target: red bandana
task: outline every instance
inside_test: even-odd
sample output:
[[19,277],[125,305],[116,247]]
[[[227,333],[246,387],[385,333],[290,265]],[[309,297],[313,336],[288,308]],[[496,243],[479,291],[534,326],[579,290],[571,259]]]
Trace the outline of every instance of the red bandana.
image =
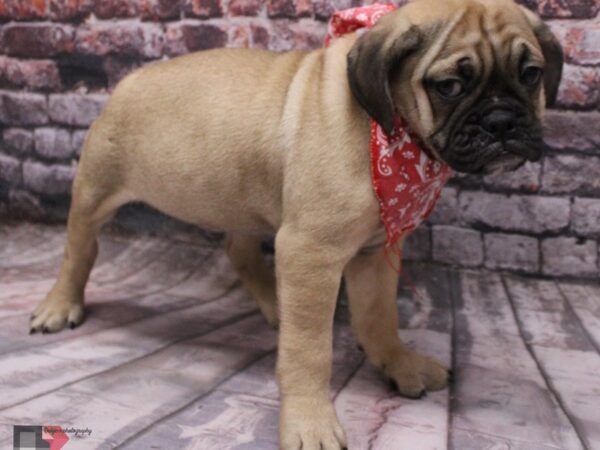
[[[418,140],[400,118],[396,117],[393,135],[388,136],[375,120],[371,120],[371,161],[372,181],[380,206],[380,216],[386,230],[388,246],[392,246],[402,237],[417,227],[432,211],[440,195],[442,188],[451,174],[450,168],[445,164],[430,159],[417,143]],[[335,13],[329,23],[325,43],[326,47],[335,38],[362,28],[370,28],[384,15],[396,9],[393,4],[376,4],[344,10]]]

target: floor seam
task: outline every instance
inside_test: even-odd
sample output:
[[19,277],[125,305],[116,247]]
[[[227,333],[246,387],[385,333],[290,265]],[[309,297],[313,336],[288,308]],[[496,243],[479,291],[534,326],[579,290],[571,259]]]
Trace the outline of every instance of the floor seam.
[[507,285],[507,282],[503,274],[499,274],[501,281],[504,290],[522,341],[536,366],[542,378],[547,389],[556,402],[559,407],[564,414],[575,433],[579,441],[584,449],[589,450],[591,449],[584,434],[580,429],[569,412],[561,396],[538,359],[531,345],[527,342],[521,321],[519,318],[514,300]]
[[335,394],[333,395],[332,402],[336,402],[335,401],[342,391],[349,383],[354,377],[360,368],[365,364],[366,358],[363,356],[361,360],[351,372]]
[[197,402],[217,391],[222,385],[235,376],[244,371],[251,366],[272,354],[276,349],[263,352],[259,357],[255,358],[235,372],[224,378],[209,390],[194,398],[192,400],[155,421],[139,430],[111,448],[114,450],[119,449],[141,436],[151,428],[156,426],[168,420]]
[[[448,389],[447,420],[447,430],[446,449],[452,449],[452,443],[454,424],[455,396],[455,388],[454,383],[457,377],[456,352],[456,342],[457,338],[456,333],[456,301],[455,297],[457,294],[454,284],[457,280],[453,280],[449,271],[445,271],[447,284],[450,288],[451,330],[450,340],[451,352],[451,366],[454,376],[454,380],[449,384]],[[459,278],[460,276],[460,272],[454,272]]]
[[[109,330],[122,327],[129,326],[138,322],[156,317],[160,315],[169,314],[200,306],[207,305],[220,300],[232,292],[239,287],[239,283],[235,282],[224,292],[218,296],[207,300],[201,301],[199,299],[197,305],[189,305],[171,309],[167,311],[162,311],[135,319],[107,327],[98,329],[90,332],[74,336],[69,336],[63,339],[42,343],[38,345],[23,347],[6,351],[0,351],[0,357],[14,352],[25,351],[40,349],[44,347],[80,338],[86,336],[92,336],[98,333]],[[114,300],[114,302],[126,301],[146,296],[148,294],[142,294],[119,300]],[[174,297],[178,297],[181,301],[186,300],[198,300],[191,297],[169,294]],[[62,330],[66,334],[70,330]],[[79,326],[83,326],[84,322]]]
[[69,382],[57,387],[15,403],[1,407],[0,411],[4,411],[52,393],[62,389],[92,378],[120,368],[127,365],[151,356],[172,346],[190,340],[197,339],[217,330],[233,324],[259,313],[258,308],[251,311],[235,316],[217,324],[212,328],[200,333],[173,340],[167,344],[141,356],[128,360],[120,364],[114,366]]
[[572,316],[576,319],[579,326],[583,331],[587,339],[591,345],[596,351],[600,356],[600,345],[589,332],[575,309],[572,305],[568,296],[564,292],[560,284],[561,283],[555,283],[565,303],[565,306],[569,309],[572,314]]

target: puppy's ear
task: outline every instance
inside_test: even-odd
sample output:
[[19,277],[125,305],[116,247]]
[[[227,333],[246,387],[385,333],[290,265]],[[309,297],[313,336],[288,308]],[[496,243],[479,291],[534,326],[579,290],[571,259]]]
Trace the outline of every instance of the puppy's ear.
[[546,64],[544,75],[544,88],[546,99],[546,104],[551,107],[556,99],[561,78],[564,60],[564,56],[562,48],[558,40],[547,25],[534,13],[522,6],[521,7],[533,30],[542,50]]
[[358,102],[375,121],[389,134],[393,131],[395,110],[390,89],[390,78],[392,70],[402,64],[402,60],[408,55],[418,49],[422,41],[422,35],[418,27],[407,23],[403,26],[390,26],[383,18],[378,24],[359,38],[353,46],[347,57],[347,74],[351,91]]

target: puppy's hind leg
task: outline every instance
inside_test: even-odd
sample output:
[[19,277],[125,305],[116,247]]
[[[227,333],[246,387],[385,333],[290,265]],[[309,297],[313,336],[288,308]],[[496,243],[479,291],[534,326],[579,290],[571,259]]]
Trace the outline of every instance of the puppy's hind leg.
[[262,313],[270,325],[274,327],[278,327],[278,321],[276,287],[276,282],[274,272],[268,268],[264,260],[261,250],[262,241],[259,237],[234,234],[229,233],[226,239],[226,247],[227,253],[246,290],[255,298]]
[[101,226],[112,217],[117,208],[129,200],[123,192],[110,192],[100,189],[87,179],[91,178],[83,175],[80,168],[75,180],[71,207],[69,213],[67,228],[67,240],[63,260],[57,280],[49,293],[33,312],[30,325],[30,334],[38,331],[47,332],[55,332],[63,329],[67,324],[71,329],[83,322],[84,310],[84,289],[97,254],[97,245],[96,238]]

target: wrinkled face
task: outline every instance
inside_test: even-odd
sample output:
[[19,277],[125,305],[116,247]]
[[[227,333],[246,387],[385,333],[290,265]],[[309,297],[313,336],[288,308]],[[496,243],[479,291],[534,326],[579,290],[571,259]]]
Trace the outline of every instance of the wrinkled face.
[[[369,51],[368,38],[379,40],[379,52],[389,53],[384,58],[383,79],[375,80],[372,75],[368,83],[385,83],[383,96],[387,96],[392,113],[401,115],[417,133],[434,156],[446,162],[457,171],[472,173],[488,173],[516,169],[526,161],[539,159],[543,147],[541,119],[547,99],[552,101],[556,93],[562,67],[562,53],[556,40],[541,21],[512,2],[502,0],[487,3],[474,0],[438,2],[424,0],[414,2],[408,11],[399,10],[378,28],[374,28],[360,39],[349,54],[349,81],[357,100],[385,129],[387,118],[383,104],[369,102],[368,95],[383,95],[375,90],[363,90],[357,95],[359,80],[352,80],[352,65],[356,68],[362,52],[372,61],[377,59],[373,41]],[[438,5],[439,12],[431,14],[432,3]]]

